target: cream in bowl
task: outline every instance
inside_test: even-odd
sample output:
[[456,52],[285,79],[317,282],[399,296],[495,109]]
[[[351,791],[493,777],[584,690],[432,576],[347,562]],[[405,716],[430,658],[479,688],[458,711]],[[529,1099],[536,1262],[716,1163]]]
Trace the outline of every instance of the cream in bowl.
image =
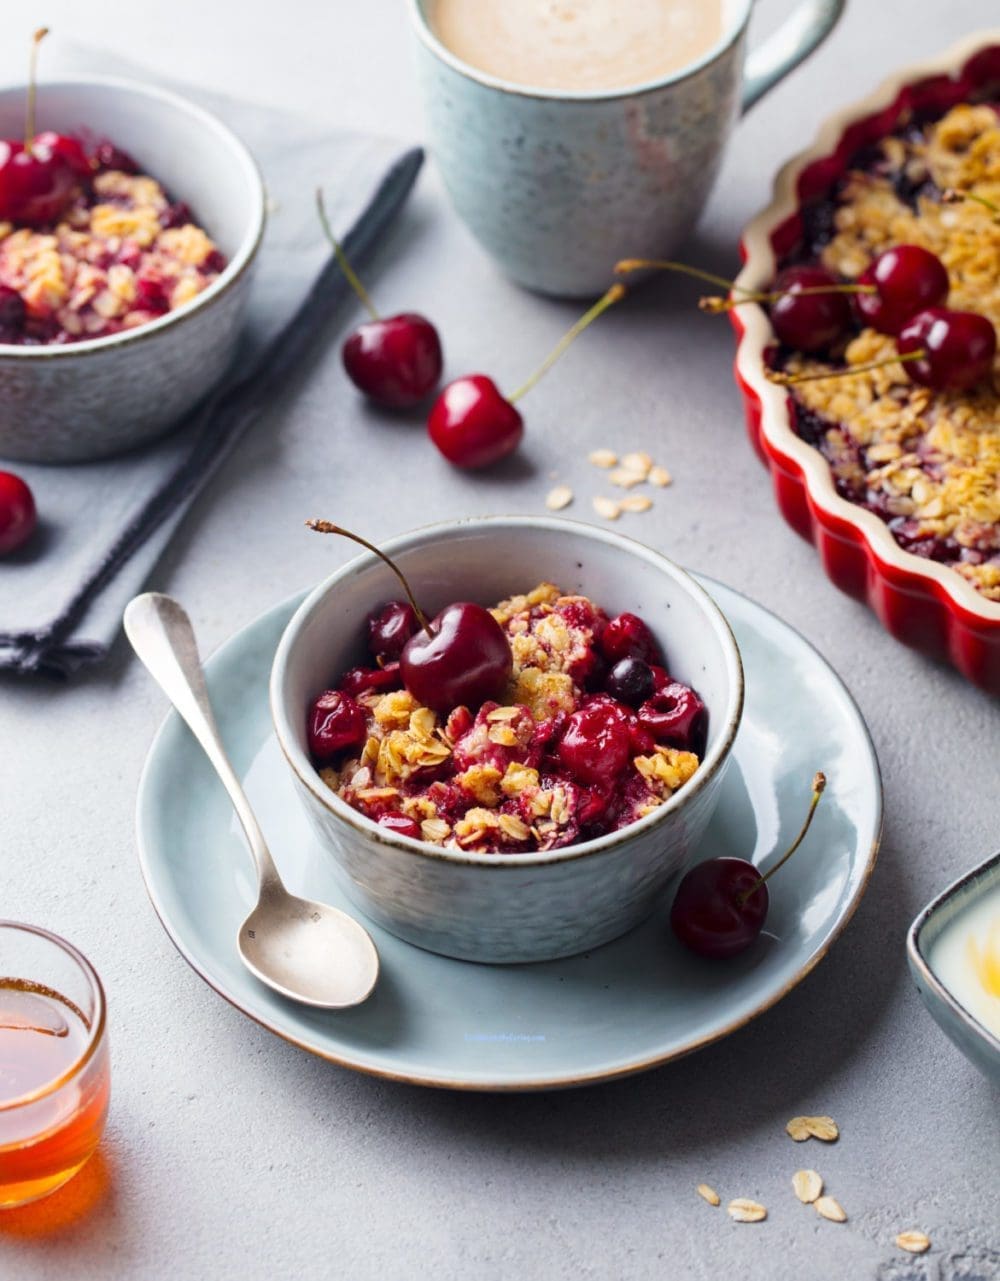
[[[316,760],[310,750],[316,696],[376,661],[367,649],[368,618],[400,594],[393,572],[370,555],[352,562],[317,588],[297,611],[279,644],[272,673],[271,700],[277,734],[301,801],[351,900],[379,923],[407,940],[448,955],[483,961],[533,961],[573,954],[616,937],[649,915],[670,879],[686,865],[714,808],[742,709],[742,673],[736,644],[722,614],[701,587],[660,554],[608,531],[557,519],[498,517],[433,527],[395,539],[384,548],[405,574],[428,616],[460,600],[493,607],[521,657],[507,684],[471,709],[459,735],[449,734],[450,711],[395,688],[363,701],[346,789],[342,770]],[[638,726],[636,743],[626,739],[632,712],[600,690],[587,691],[582,668],[597,655],[592,640],[598,608],[601,617],[638,616],[665,653],[673,683],[688,690],[704,710],[694,751],[662,742]],[[619,724],[624,742],[610,729],[608,752],[628,755],[603,778],[599,758],[588,782],[559,745],[574,717]],[[411,773],[406,780],[375,777],[380,756],[391,751],[403,762],[423,729],[428,758],[427,788]],[[547,618],[541,637],[569,646],[564,663],[538,662],[537,625]],[[445,802],[430,815],[416,813],[429,797],[439,765]],[[379,823],[379,784],[395,788],[387,810],[397,821]],[[525,591],[527,575],[543,575],[542,587]],[[549,825],[557,817],[592,821]],[[529,822],[532,803],[547,810]],[[464,798],[481,788],[482,805]]]
[[908,933],[907,950],[910,969],[922,999],[937,1023],[965,1055],[988,1077],[1000,1085],[1000,852],[946,889],[919,914]]

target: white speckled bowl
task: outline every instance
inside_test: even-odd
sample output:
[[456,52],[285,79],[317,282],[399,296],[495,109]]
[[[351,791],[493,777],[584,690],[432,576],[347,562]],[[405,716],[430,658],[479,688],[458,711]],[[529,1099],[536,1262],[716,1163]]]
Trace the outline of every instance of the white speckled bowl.
[[728,623],[708,594],[683,571],[651,548],[607,530],[552,517],[493,517],[432,526],[391,540],[383,548],[403,567],[425,609],[432,612],[459,598],[489,604],[550,579],[569,592],[586,594],[612,614],[627,610],[641,615],[664,646],[671,672],[698,690],[709,711],[708,747],[695,777],[662,807],[629,827],[591,841],[546,853],[486,854],[447,849],[387,832],[337,798],[317,775],[305,744],[309,701],[339,673],[361,659],[364,618],[373,607],[399,593],[397,581],[380,561],[368,554],[354,560],[317,587],[296,612],[282,636],[272,668],[270,698],[277,737],[309,819],[335,861],[345,892],[360,909],[394,934],[431,951],[482,962],[532,962],[575,954],[621,935],[649,914],[670,879],[687,864],[713,811],[743,709],[743,677],[739,652]]
[[[229,260],[227,268],[212,285],[192,301],[145,326],[124,333],[62,346],[23,347],[0,343],[0,458],[56,463],[95,459],[138,446],[162,434],[215,385],[233,356],[248,293],[251,269],[263,232],[266,211],[263,184],[253,158],[243,144],[213,116],[169,92],[114,78],[83,77],[39,85],[38,126],[109,140],[125,149],[178,200],[183,200]],[[23,130],[24,88],[0,90],[0,137],[18,137]]]

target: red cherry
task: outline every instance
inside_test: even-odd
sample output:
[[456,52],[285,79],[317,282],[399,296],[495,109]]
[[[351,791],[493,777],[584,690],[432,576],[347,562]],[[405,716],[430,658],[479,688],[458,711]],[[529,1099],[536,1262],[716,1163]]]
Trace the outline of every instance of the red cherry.
[[37,526],[37,512],[32,492],[26,482],[14,473],[0,470],[0,556],[18,549],[28,541]]
[[769,903],[769,894],[760,872],[752,863],[736,857],[720,857],[709,859],[690,868],[679,884],[670,915],[671,926],[678,939],[694,952],[707,957],[728,958],[748,948],[759,935],[766,919]]
[[477,469],[498,462],[516,449],[523,436],[523,418],[512,402],[504,397],[493,380],[485,375],[472,375],[452,381],[439,395],[432,406],[428,421],[428,432],[432,441],[449,462],[462,468]]
[[130,154],[119,148],[109,141],[105,140],[98,144],[94,151],[94,159],[100,169],[114,170],[129,174],[136,174],[140,173],[140,167]]
[[348,669],[341,677],[338,683],[338,689],[354,698],[364,692],[388,692],[402,687],[402,680],[399,662],[391,662],[380,668],[370,669],[358,666]]
[[626,612],[610,619],[599,636],[599,647],[603,656],[609,663],[614,664],[625,658],[638,658],[651,665],[662,663],[662,655],[653,634],[643,620],[635,614]]
[[367,620],[368,646],[373,656],[384,663],[398,660],[406,643],[417,631],[420,625],[413,607],[407,601],[395,600],[386,603],[370,614]]
[[874,285],[877,292],[854,294],[854,304],[863,321],[880,332],[892,335],[898,334],[911,318],[924,309],[944,304],[949,292],[948,272],[937,255],[917,245],[903,244],[889,248],[875,258],[858,279],[860,285]]
[[598,695],[576,710],[568,719],[565,730],[556,750],[560,762],[575,780],[583,784],[609,788],[629,762],[631,745],[629,713],[610,697]]
[[[29,152],[21,142],[13,140],[0,140],[0,219],[23,225],[37,227],[54,223],[66,208],[78,186],[81,174],[88,166],[81,147],[74,139],[48,132],[36,136]],[[84,169],[79,168],[81,158]]]
[[416,313],[403,313],[391,317],[374,319],[362,324],[347,339],[341,348],[344,366],[354,385],[379,404],[392,408],[411,408],[426,398],[439,382],[443,365],[442,348],[437,330],[426,318]]
[[680,881],[671,910],[671,925],[677,938],[693,951],[706,957],[725,958],[735,955],[749,947],[759,935],[767,917],[769,898],[766,882],[794,853],[805,837],[826,784],[825,776],[818,772],[813,779],[813,793],[805,822],[790,847],[766,874],[746,860],[734,857],[710,858],[690,869]]
[[903,366],[912,381],[939,391],[954,391],[966,389],[991,376],[997,348],[996,330],[989,319],[979,314],[936,307],[927,309],[912,317],[900,333],[896,345],[900,356],[921,351],[920,358],[904,362]]
[[403,835],[417,839],[421,839],[421,830],[419,825],[414,819],[399,812],[389,812],[379,816],[378,825],[398,835]]
[[419,702],[440,712],[447,712],[460,705],[475,709],[487,700],[501,697],[512,672],[512,656],[507,634],[484,606],[468,602],[458,602],[446,606],[429,624],[430,634],[422,628],[406,643],[401,656],[400,667],[406,688]]
[[502,394],[494,381],[486,375],[476,374],[457,379],[444,388],[432,406],[428,420],[428,432],[433,442],[446,459],[458,467],[476,469],[492,465],[512,453],[520,443],[524,428],[523,418],[514,404],[534,386],[582,331],[625,294],[625,287],[618,283],[611,286],[570,329],[524,384],[507,398]]
[[639,723],[659,742],[681,750],[691,750],[700,755],[703,750],[707,724],[707,714],[703,702],[691,688],[674,681],[657,690],[638,710]]
[[363,711],[353,698],[338,690],[330,690],[322,693],[314,701],[310,710],[308,725],[308,743],[311,754],[319,760],[329,760],[349,747],[362,745],[367,739],[367,726]]
[[[851,322],[850,298],[844,293],[835,291],[841,282],[831,273],[820,267],[794,267],[782,272],[775,282],[775,292],[784,291],[771,305],[770,318],[776,334],[782,343],[803,352],[816,352],[828,348],[849,330]],[[829,293],[802,293],[807,289],[832,289]]]

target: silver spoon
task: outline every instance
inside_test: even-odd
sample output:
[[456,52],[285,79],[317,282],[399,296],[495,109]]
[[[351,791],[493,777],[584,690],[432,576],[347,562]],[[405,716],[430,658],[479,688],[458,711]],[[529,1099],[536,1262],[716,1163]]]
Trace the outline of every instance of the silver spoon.
[[361,1004],[374,989],[379,970],[379,957],[371,936],[356,920],[336,908],[292,895],[284,886],[250,805],[225,753],[212,712],[191,621],[179,602],[159,593],[146,593],[130,601],[124,613],[124,629],[135,651],[199,741],[229,795],[247,839],[258,875],[258,902],[239,929],[237,944],[243,963],[261,981],[284,996],[314,1007],[333,1009]]

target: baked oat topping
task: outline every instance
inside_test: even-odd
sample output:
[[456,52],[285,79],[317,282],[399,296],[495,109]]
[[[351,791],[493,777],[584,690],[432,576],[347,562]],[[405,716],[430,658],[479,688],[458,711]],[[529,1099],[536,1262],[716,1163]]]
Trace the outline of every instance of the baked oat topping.
[[211,284],[225,267],[225,259],[204,230],[196,225],[187,206],[173,202],[159,183],[147,175],[100,168],[84,181],[57,223],[49,227],[19,227],[10,222],[0,223],[0,286],[16,291],[25,306],[24,320],[14,332],[0,334],[0,341],[24,345],[61,344],[101,337],[143,325],[191,300]]
[[[965,392],[932,392],[911,382],[900,363],[846,377],[820,378],[794,385],[799,434],[828,458],[839,494],[880,516],[904,550],[947,564],[990,600],[1000,601],[1000,365],[991,380]],[[936,254],[949,272],[949,308],[979,313],[1000,328],[1000,221],[977,199],[950,201],[941,198],[949,187],[1000,203],[1000,116],[992,105],[957,105],[935,123],[908,126],[865,153],[839,184],[829,202],[830,237],[811,248],[823,267],[855,280],[877,255],[895,244],[915,244]],[[893,338],[864,327],[845,346],[825,358],[785,355],[782,366],[790,373],[822,373],[824,368],[861,365],[896,355]]]
[[[355,690],[352,697],[362,717],[353,744],[320,765],[320,777],[346,802],[377,822],[390,815],[396,823],[412,819],[412,834],[438,845],[484,852],[517,852],[554,849],[623,827],[656,810],[691,779],[701,764],[698,752],[660,740],[642,724],[642,708],[633,711],[601,691],[606,668],[599,646],[609,617],[587,597],[566,593],[552,583],[541,583],[530,591],[498,602],[490,611],[509,639],[512,658],[511,677],[501,700],[438,715],[403,688]],[[608,717],[620,727],[623,756],[606,780],[582,779],[566,763],[563,740],[577,713]],[[344,691],[319,696],[344,701]],[[387,669],[371,670],[380,685]],[[347,675],[353,680],[367,669],[353,668]]]

